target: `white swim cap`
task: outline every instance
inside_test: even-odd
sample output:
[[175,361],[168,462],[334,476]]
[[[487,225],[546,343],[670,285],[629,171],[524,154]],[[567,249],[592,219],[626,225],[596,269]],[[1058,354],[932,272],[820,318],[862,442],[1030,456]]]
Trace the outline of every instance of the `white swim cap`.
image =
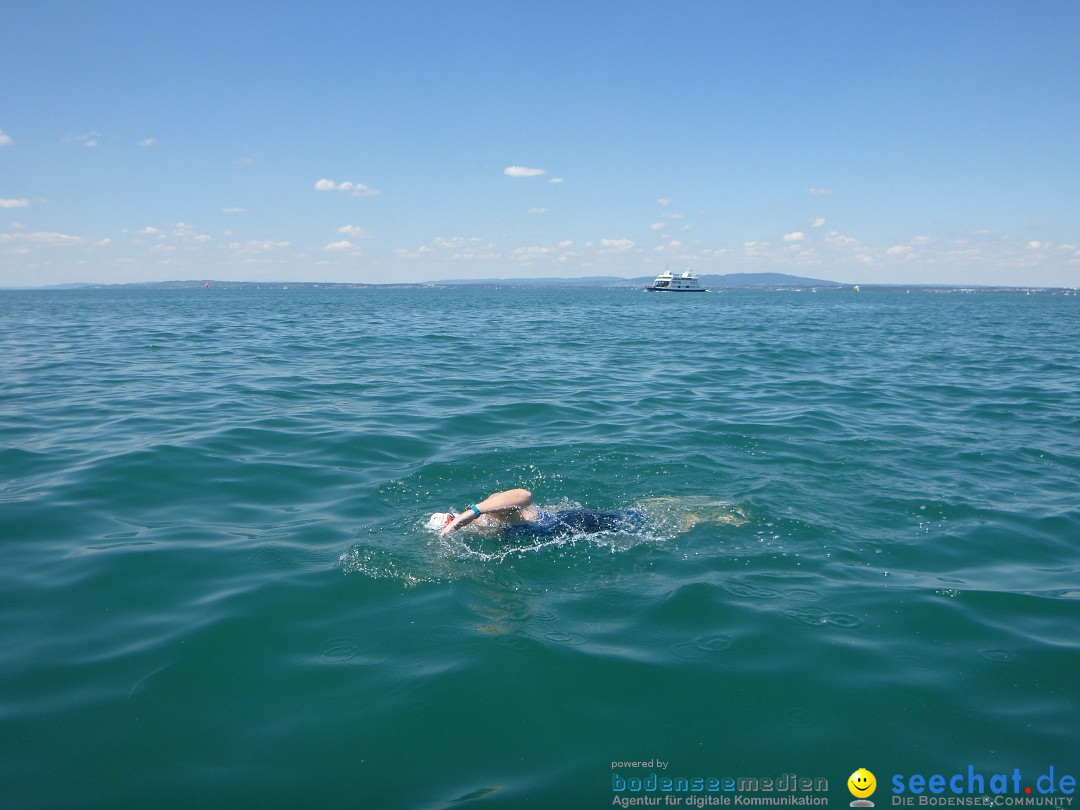
[[449,512],[445,513],[435,512],[429,519],[427,523],[428,529],[432,531],[441,531],[447,525],[452,522],[454,518],[454,514]]

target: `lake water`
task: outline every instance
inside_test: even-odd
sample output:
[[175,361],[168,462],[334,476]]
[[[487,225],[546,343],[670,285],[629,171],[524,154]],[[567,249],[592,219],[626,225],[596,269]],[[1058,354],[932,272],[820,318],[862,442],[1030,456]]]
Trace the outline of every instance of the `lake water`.
[[[802,796],[846,808],[848,775],[861,766],[877,775],[876,807],[915,797],[909,778],[959,775],[963,795],[1067,802],[1068,777],[1080,776],[1080,297],[1060,295],[807,292],[730,292],[685,296],[602,289],[239,289],[0,291],[0,806],[16,808],[97,807],[604,808],[629,797],[697,807],[707,800]],[[440,539],[425,528],[428,515],[522,486],[545,508],[642,509],[646,528],[508,542],[467,532]],[[1005,795],[991,789],[994,775],[1009,776]]]

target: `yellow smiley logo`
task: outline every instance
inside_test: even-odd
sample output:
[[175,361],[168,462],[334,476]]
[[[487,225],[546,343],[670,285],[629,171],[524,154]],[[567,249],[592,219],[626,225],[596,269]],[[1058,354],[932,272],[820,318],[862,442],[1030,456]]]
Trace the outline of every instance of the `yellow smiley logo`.
[[873,794],[876,788],[876,780],[873,774],[864,768],[861,768],[851,774],[848,780],[848,787],[853,796],[860,798],[866,798]]

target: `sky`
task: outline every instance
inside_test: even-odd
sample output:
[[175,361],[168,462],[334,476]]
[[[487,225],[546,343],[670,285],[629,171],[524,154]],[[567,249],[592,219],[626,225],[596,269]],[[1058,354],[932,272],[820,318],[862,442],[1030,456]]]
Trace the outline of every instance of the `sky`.
[[666,268],[703,274],[777,272],[849,283],[1080,286],[1080,2],[1073,0],[882,1],[670,0],[467,0],[371,2],[183,2],[4,0],[0,26],[0,287],[202,279],[262,281],[420,282],[446,279],[655,275]]

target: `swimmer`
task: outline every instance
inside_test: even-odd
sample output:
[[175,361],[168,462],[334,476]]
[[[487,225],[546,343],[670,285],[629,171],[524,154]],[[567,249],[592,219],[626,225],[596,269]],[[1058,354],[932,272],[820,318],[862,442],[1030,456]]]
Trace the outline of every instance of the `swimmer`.
[[493,494],[475,504],[469,506],[459,514],[447,513],[435,513],[429,522],[433,529],[441,527],[440,536],[446,536],[475,521],[478,526],[500,530],[505,535],[547,536],[573,532],[590,533],[640,528],[645,523],[645,513],[637,509],[614,510],[609,511],[575,508],[553,511],[542,510],[533,504],[531,492],[525,489],[514,489]]

